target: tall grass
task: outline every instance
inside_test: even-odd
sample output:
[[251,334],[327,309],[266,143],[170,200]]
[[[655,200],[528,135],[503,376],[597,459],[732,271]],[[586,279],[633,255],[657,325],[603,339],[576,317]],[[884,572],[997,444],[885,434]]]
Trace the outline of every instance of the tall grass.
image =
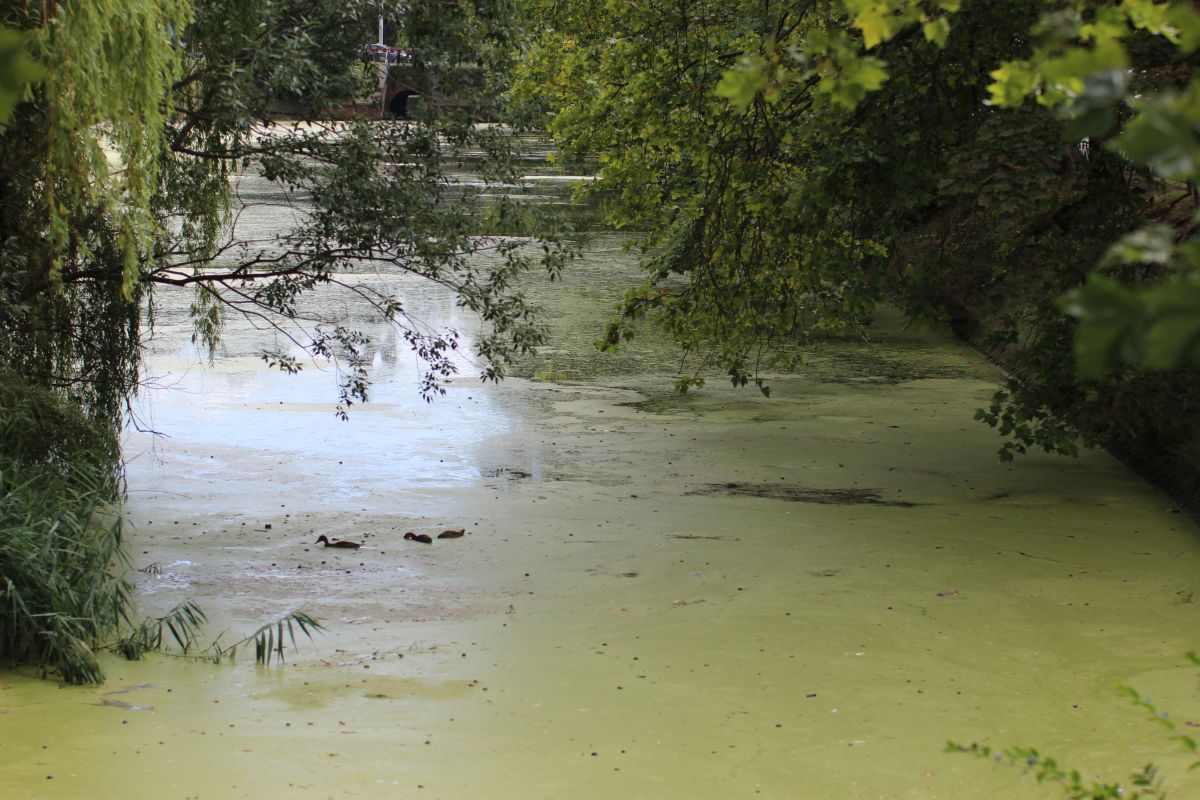
[[0,657],[11,663],[33,663],[59,671],[66,683],[98,683],[103,676],[94,653],[125,618],[132,586],[114,573],[113,566],[121,564],[121,518],[102,497],[108,487],[91,470],[79,469],[60,474],[44,468],[24,477],[0,472]]
[[32,663],[58,672],[67,683],[98,683],[103,676],[94,653],[127,620],[132,585],[121,576],[125,570],[121,548],[123,521],[118,509],[119,475],[115,434],[51,392],[31,387],[10,373],[0,373],[0,661],[10,664]]

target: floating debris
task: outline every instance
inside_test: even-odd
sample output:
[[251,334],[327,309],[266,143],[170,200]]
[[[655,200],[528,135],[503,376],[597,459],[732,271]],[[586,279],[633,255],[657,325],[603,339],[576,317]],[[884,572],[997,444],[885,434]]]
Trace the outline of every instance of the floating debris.
[[758,484],[735,482],[710,483],[687,492],[686,495],[710,495],[723,494],[781,500],[792,502],[837,505],[870,505],[901,508],[916,507],[917,503],[884,498],[879,490],[862,488],[845,488],[819,489],[790,484],[770,483]]
[[153,711],[153,706],[144,706],[132,704],[124,701],[107,698],[101,698],[95,705],[99,706],[121,708],[119,709],[130,711]]

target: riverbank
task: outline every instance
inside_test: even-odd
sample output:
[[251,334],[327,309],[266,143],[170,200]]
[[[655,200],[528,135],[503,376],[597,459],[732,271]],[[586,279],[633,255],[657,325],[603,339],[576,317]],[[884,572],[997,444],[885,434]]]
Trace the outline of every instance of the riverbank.
[[[1118,461],[1169,496],[1179,509],[1187,513],[1194,524],[1200,524],[1200,482],[1196,479],[1200,471],[1200,456],[1187,441],[1177,441],[1174,436],[1177,420],[1134,414],[1125,424],[1117,426],[1096,444]],[[955,332],[965,344],[975,349],[1008,376],[1022,380],[1022,371],[1014,363],[1016,348],[992,346],[980,336],[971,334],[969,330],[978,329],[979,322],[966,326],[960,326]]]

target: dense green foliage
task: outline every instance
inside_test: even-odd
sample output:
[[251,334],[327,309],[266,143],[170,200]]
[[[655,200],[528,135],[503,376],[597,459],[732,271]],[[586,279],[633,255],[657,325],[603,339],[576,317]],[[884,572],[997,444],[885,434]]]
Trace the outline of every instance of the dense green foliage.
[[[610,0],[598,16],[587,3],[531,0],[531,16],[541,23],[529,46],[516,93],[546,111],[549,126],[569,154],[595,153],[602,176],[590,189],[619,197],[614,223],[643,231],[648,283],[630,294],[602,346],[613,347],[631,333],[627,320],[649,314],[694,354],[693,371],[681,378],[680,388],[699,383],[713,366],[728,373],[735,384],[764,383],[760,369],[794,362],[798,347],[834,333],[865,333],[876,303],[897,303],[914,319],[949,325],[999,358],[1012,372],[1010,383],[978,416],[1006,435],[1003,458],[1033,447],[1073,454],[1079,444],[1124,440],[1145,451],[1196,448],[1200,389],[1193,367],[1174,368],[1195,337],[1152,363],[1168,371],[1126,365],[1117,373],[1075,369],[1075,313],[1095,302],[1105,283],[1094,281],[1064,309],[1059,299],[1084,283],[1116,242],[1167,241],[1174,260],[1175,242],[1194,236],[1195,194],[1178,180],[1191,173],[1164,170],[1139,130],[1163,127],[1139,112],[1165,103],[1184,152],[1197,141],[1190,120],[1194,12],[1184,8],[1159,25],[1145,2],[1062,4],[1033,0],[1006,3],[855,0],[796,3],[690,2],[662,5]],[[1143,255],[1106,261],[1117,280],[1136,283],[1162,276],[1166,267],[1147,247]],[[1078,347],[1086,363],[1097,339],[1084,337]],[[1084,314],[1083,328],[1098,326],[1097,316]]]
[[131,587],[111,565],[124,565],[121,550],[123,527],[117,504],[116,441],[112,430],[92,422],[76,407],[47,390],[33,387],[10,372],[0,372],[0,496],[0,659],[5,663],[35,662],[56,669],[68,683],[97,682],[101,674],[94,654],[125,618]]
[[6,123],[11,116],[14,107],[24,91],[27,85],[41,78],[44,74],[44,68],[30,57],[25,39],[20,32],[7,29],[0,29],[0,124]]

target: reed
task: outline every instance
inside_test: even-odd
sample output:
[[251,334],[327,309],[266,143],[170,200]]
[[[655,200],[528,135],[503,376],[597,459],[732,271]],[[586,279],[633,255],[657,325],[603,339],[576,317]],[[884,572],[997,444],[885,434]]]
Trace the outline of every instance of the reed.
[[216,662],[234,659],[239,649],[254,645],[257,663],[282,662],[286,646],[296,647],[296,629],[306,636],[323,629],[318,621],[298,610],[269,623],[231,645],[222,647],[218,640],[201,649],[198,638],[206,617],[201,609],[186,600],[161,617],[132,623],[132,569],[123,551],[124,519],[121,510],[121,477],[119,454],[111,425],[89,418],[69,398],[30,385],[11,373],[0,371],[0,666],[36,665],[44,676],[54,672],[69,684],[100,683],[104,678],[96,653],[107,648],[135,660],[150,652],[169,652]]
[[19,472],[10,464],[0,469],[0,659],[11,664],[31,663],[57,671],[68,684],[96,683],[104,677],[94,654],[125,620],[131,597],[131,584],[120,576],[124,562],[121,549],[123,522],[108,499],[114,489],[112,476],[84,466],[68,468],[45,467]]
[[89,418],[77,406],[54,392],[33,387],[10,373],[0,372],[0,661],[10,665],[33,663],[45,673],[53,669],[72,684],[99,682],[103,678],[95,653],[127,619],[133,586],[122,577],[128,571],[122,555],[123,520],[119,512],[120,478],[117,444],[109,426]]

